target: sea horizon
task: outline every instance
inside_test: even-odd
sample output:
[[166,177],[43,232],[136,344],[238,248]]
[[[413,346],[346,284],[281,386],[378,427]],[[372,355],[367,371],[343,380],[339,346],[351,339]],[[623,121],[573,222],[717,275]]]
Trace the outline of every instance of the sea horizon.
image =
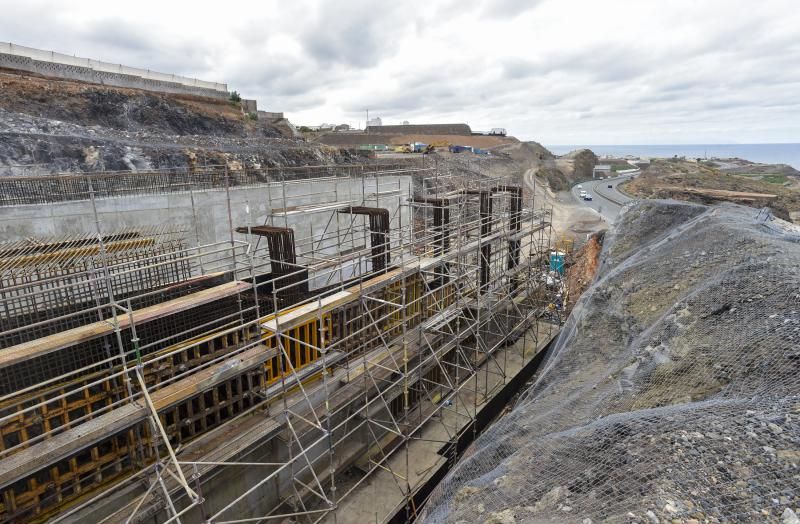
[[548,150],[557,155],[562,155],[578,149],[588,148],[599,156],[611,155],[618,156],[632,155],[641,157],[662,158],[669,158],[677,155],[689,158],[740,158],[754,162],[772,164],[787,164],[800,171],[800,143],[760,143],[758,144],[645,144],[611,145],[596,144],[544,145]]

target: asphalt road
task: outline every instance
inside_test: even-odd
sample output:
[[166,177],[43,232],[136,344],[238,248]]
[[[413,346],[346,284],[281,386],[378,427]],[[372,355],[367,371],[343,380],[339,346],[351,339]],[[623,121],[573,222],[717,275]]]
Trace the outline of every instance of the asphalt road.
[[[620,192],[617,188],[618,184],[640,173],[638,172],[603,180],[595,180],[584,182],[575,186],[571,190],[573,197],[580,203],[585,206],[593,209],[599,213],[609,222],[614,222],[622,206],[633,199]],[[585,190],[594,197],[592,201],[584,201],[579,195],[581,190]]]

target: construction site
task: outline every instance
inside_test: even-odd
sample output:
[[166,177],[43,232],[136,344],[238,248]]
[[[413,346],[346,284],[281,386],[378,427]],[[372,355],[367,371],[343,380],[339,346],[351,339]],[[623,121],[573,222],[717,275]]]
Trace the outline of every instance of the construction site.
[[[733,159],[718,162],[656,159],[619,178],[594,180],[599,157],[587,148],[557,156],[536,141],[522,141],[488,124],[505,117],[489,99],[478,132],[465,123],[368,124],[364,130],[295,128],[272,97],[244,98],[223,83],[0,42],[0,522],[111,523],[466,523],[694,524],[742,522],[800,524],[800,280],[799,173],[792,168]],[[443,90],[427,116],[417,107],[440,82],[435,75],[397,99],[403,113],[460,122],[470,114],[439,113],[439,104],[458,95]],[[289,72],[280,68],[256,79],[250,61],[235,80],[254,90]],[[317,33],[329,37],[358,33],[325,18]],[[357,78],[347,74],[347,104],[360,114],[362,101],[350,94]],[[336,11],[384,21],[369,9],[348,10]],[[311,96],[282,98],[295,106]]]
[[[234,171],[223,166],[197,171],[2,178],[3,217],[7,235],[19,238],[0,246],[2,320],[0,446],[1,521],[108,522],[350,522],[412,520],[430,484],[501,409],[559,330],[561,320],[551,304],[564,291],[557,272],[550,272],[551,214],[515,181],[449,172],[446,167],[360,166]],[[215,198],[219,208],[211,236],[203,198]],[[147,207],[151,199],[165,198],[176,206],[156,213]],[[54,227],[25,217],[59,216]],[[34,230],[9,230],[15,216]],[[40,234],[59,227],[63,234]]]

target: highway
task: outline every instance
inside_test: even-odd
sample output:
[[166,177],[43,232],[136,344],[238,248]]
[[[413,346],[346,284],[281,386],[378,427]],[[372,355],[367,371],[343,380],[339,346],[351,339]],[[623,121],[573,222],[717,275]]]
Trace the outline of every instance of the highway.
[[[580,203],[585,206],[593,209],[599,213],[610,223],[614,222],[622,206],[633,199],[617,190],[617,185],[639,174],[640,170],[604,180],[594,180],[583,182],[575,186],[571,190],[572,196]],[[579,195],[581,190],[585,190],[594,197],[592,201],[584,201]]]

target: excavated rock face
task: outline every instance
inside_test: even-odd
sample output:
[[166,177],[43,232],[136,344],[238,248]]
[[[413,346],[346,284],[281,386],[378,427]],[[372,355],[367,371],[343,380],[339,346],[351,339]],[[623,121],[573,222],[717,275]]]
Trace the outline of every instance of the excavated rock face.
[[234,163],[250,167],[319,164],[353,160],[349,154],[336,149],[283,137],[281,131],[267,122],[249,120],[239,107],[226,101],[187,96],[162,94],[54,79],[7,75],[0,78],[0,175],[53,173],[67,171],[103,171],[193,167]]
[[590,150],[586,149],[583,149],[576,152],[573,157],[574,161],[574,180],[581,180],[591,178],[594,166],[597,164],[598,160],[597,156]]
[[538,168],[535,175],[546,181],[552,191],[567,191],[570,187],[570,182],[563,172],[555,168],[549,167]]
[[800,502],[800,230],[765,211],[733,205],[713,207],[668,201],[644,201],[625,208],[616,228],[606,236],[597,279],[582,296],[532,387],[522,395],[515,409],[478,439],[471,453],[438,488],[426,510],[427,522],[780,522],[798,512]]

